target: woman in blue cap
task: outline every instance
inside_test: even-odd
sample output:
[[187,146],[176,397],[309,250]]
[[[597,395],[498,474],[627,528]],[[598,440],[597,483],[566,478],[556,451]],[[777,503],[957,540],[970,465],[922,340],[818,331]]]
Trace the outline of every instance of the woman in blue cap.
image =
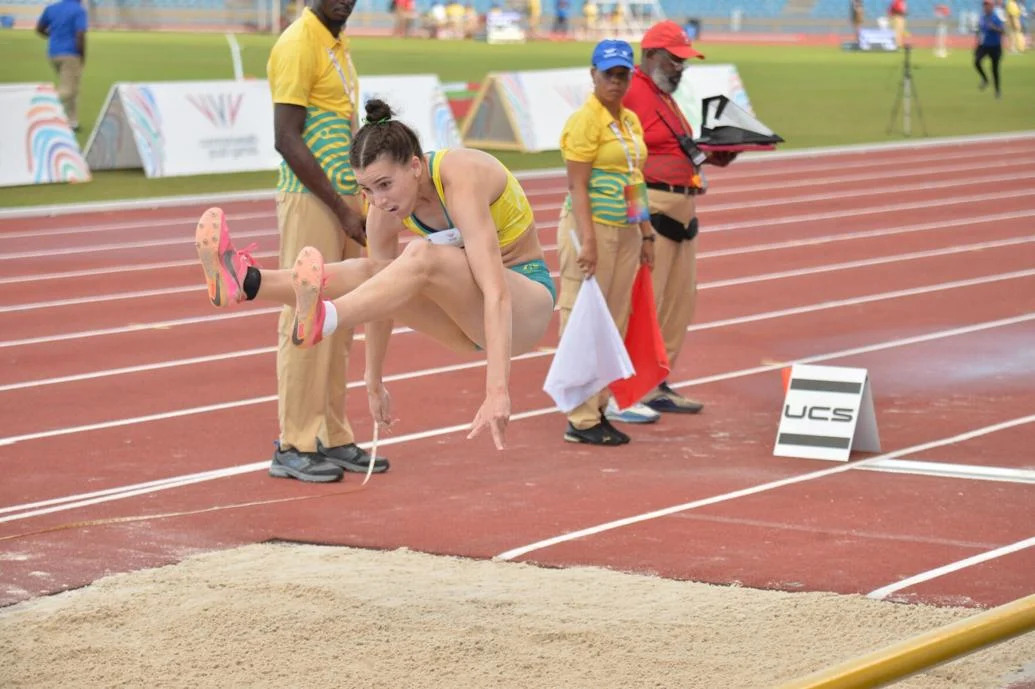
[[[632,48],[627,42],[607,39],[598,43],[593,52],[591,74],[594,89],[584,105],[568,118],[561,135],[560,148],[566,163],[569,193],[562,209],[557,233],[562,282],[558,301],[562,333],[584,276],[593,275],[600,286],[619,331],[624,334],[630,314],[632,286],[640,263],[652,264],[654,232],[650,224],[641,169],[646,156],[642,127],[636,114],[622,106],[634,65]],[[565,441],[601,445],[625,444],[630,438],[610,424],[603,412],[610,396],[606,388],[569,413]],[[645,407],[645,418],[654,421],[658,415]],[[571,236],[573,229],[580,242],[577,250]]]

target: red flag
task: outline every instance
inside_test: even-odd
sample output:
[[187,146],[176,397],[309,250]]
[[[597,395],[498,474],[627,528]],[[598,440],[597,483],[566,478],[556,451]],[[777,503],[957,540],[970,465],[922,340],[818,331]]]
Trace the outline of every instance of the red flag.
[[640,400],[666,378],[671,369],[657,318],[650,270],[646,265],[641,264],[632,288],[632,310],[624,342],[635,371],[633,376],[612,382],[609,387],[620,410],[628,407]]

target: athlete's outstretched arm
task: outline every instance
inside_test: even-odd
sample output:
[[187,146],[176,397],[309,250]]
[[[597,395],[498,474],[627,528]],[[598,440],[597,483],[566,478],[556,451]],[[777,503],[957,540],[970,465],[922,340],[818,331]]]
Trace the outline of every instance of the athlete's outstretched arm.
[[[512,339],[512,311],[511,296],[506,283],[495,223],[491,216],[489,205],[498,194],[498,187],[505,183],[504,171],[489,170],[480,162],[460,168],[461,160],[451,161],[447,158],[445,162],[455,162],[445,190],[447,207],[453,220],[463,237],[464,247],[473,276],[483,296],[487,365],[485,399],[474,420],[469,437],[474,437],[487,427],[498,449],[503,449],[505,431],[510,415],[509,380]],[[500,176],[499,183],[493,183],[495,176]]]
[[[365,372],[364,376],[370,409],[374,422],[386,427],[393,422],[388,394],[383,384],[383,365],[393,326],[392,319],[386,319],[364,323],[365,343]],[[371,205],[367,218],[368,255],[374,259],[394,259],[398,256],[399,246],[399,221]]]

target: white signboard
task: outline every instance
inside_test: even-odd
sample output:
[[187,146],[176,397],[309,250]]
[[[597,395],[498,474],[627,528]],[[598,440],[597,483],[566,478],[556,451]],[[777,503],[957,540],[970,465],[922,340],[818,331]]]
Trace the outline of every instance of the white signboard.
[[459,129],[452,111],[444,94],[441,83],[436,75],[393,75],[360,77],[360,102],[364,103],[372,97],[376,97],[388,103],[399,119],[416,131],[425,150],[435,150],[462,146]]
[[869,381],[866,369],[795,364],[792,368],[788,387],[782,409],[774,454],[780,456],[843,461],[847,461],[852,450],[868,452],[880,452],[880,444]]
[[[472,146],[532,152],[558,150],[560,135],[567,118],[586,101],[592,91],[590,68],[586,67],[488,74],[461,128],[465,144]],[[674,97],[696,132],[700,131],[702,98],[723,94],[749,113],[753,112],[735,65],[695,65],[688,68]]]
[[463,124],[462,132],[466,145],[534,152],[559,149],[560,135],[567,118],[585,102],[592,90],[589,67],[488,74]]
[[274,148],[273,109],[268,83],[264,80],[135,83],[118,83],[112,86],[97,124],[87,144],[85,157],[93,169],[143,168],[147,177],[158,177],[276,169],[281,159]]
[[754,114],[748,97],[735,66],[730,64],[691,64],[685,71],[679,86],[673,96],[694,131],[694,136],[698,136],[701,130],[702,116],[702,102],[706,98],[723,95],[750,114]]
[[[118,83],[111,88],[99,119],[86,147],[86,159],[94,169],[143,168],[147,177],[158,177],[277,169],[282,159],[274,147],[273,103],[268,83],[264,80],[133,83]],[[432,149],[458,146],[461,140],[456,122],[436,75],[408,75],[402,76],[360,77],[361,99],[379,96],[417,131],[425,148]]]
[[25,84],[9,84],[0,86],[0,187],[68,182],[84,182],[90,180],[90,171],[82,155],[77,141],[70,128],[62,106],[52,85],[29,83]]
[[860,29],[858,36],[858,45],[860,50],[867,51],[875,50],[892,51],[897,50],[897,45],[896,36],[893,30],[889,29]]

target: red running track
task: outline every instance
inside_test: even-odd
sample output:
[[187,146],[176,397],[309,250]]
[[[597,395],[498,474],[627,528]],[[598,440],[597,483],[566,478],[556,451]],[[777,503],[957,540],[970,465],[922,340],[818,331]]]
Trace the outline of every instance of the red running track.
[[[272,479],[264,472],[276,431],[274,364],[275,310],[252,305],[227,313],[208,306],[190,237],[202,204],[0,220],[0,464],[0,605],[83,585],[107,574],[174,562],[192,553],[275,539],[525,560],[551,566],[596,565],[675,578],[790,590],[822,590],[945,604],[992,606],[1032,592],[1035,567],[1035,346],[1035,137],[1010,140],[1012,154],[962,177],[958,167],[973,158],[965,142],[889,150],[759,158],[713,172],[710,192],[700,199],[699,312],[671,381],[707,404],[702,414],[629,429],[634,442],[623,448],[593,448],[562,443],[563,419],[540,390],[557,334],[513,364],[511,446],[500,454],[487,439],[463,440],[483,387],[483,359],[454,356],[415,332],[394,336],[387,366],[400,424],[382,448],[394,467],[360,491],[356,475],[329,487]],[[844,464],[772,456],[782,394],[779,368],[790,360],[864,367],[871,373],[884,459],[861,454]],[[270,200],[224,204],[240,243],[256,241],[267,265],[276,249],[275,211]],[[551,267],[563,179],[526,178]],[[356,393],[347,404],[361,441],[370,433],[364,395]],[[361,381],[361,340],[354,349],[349,381]]]

